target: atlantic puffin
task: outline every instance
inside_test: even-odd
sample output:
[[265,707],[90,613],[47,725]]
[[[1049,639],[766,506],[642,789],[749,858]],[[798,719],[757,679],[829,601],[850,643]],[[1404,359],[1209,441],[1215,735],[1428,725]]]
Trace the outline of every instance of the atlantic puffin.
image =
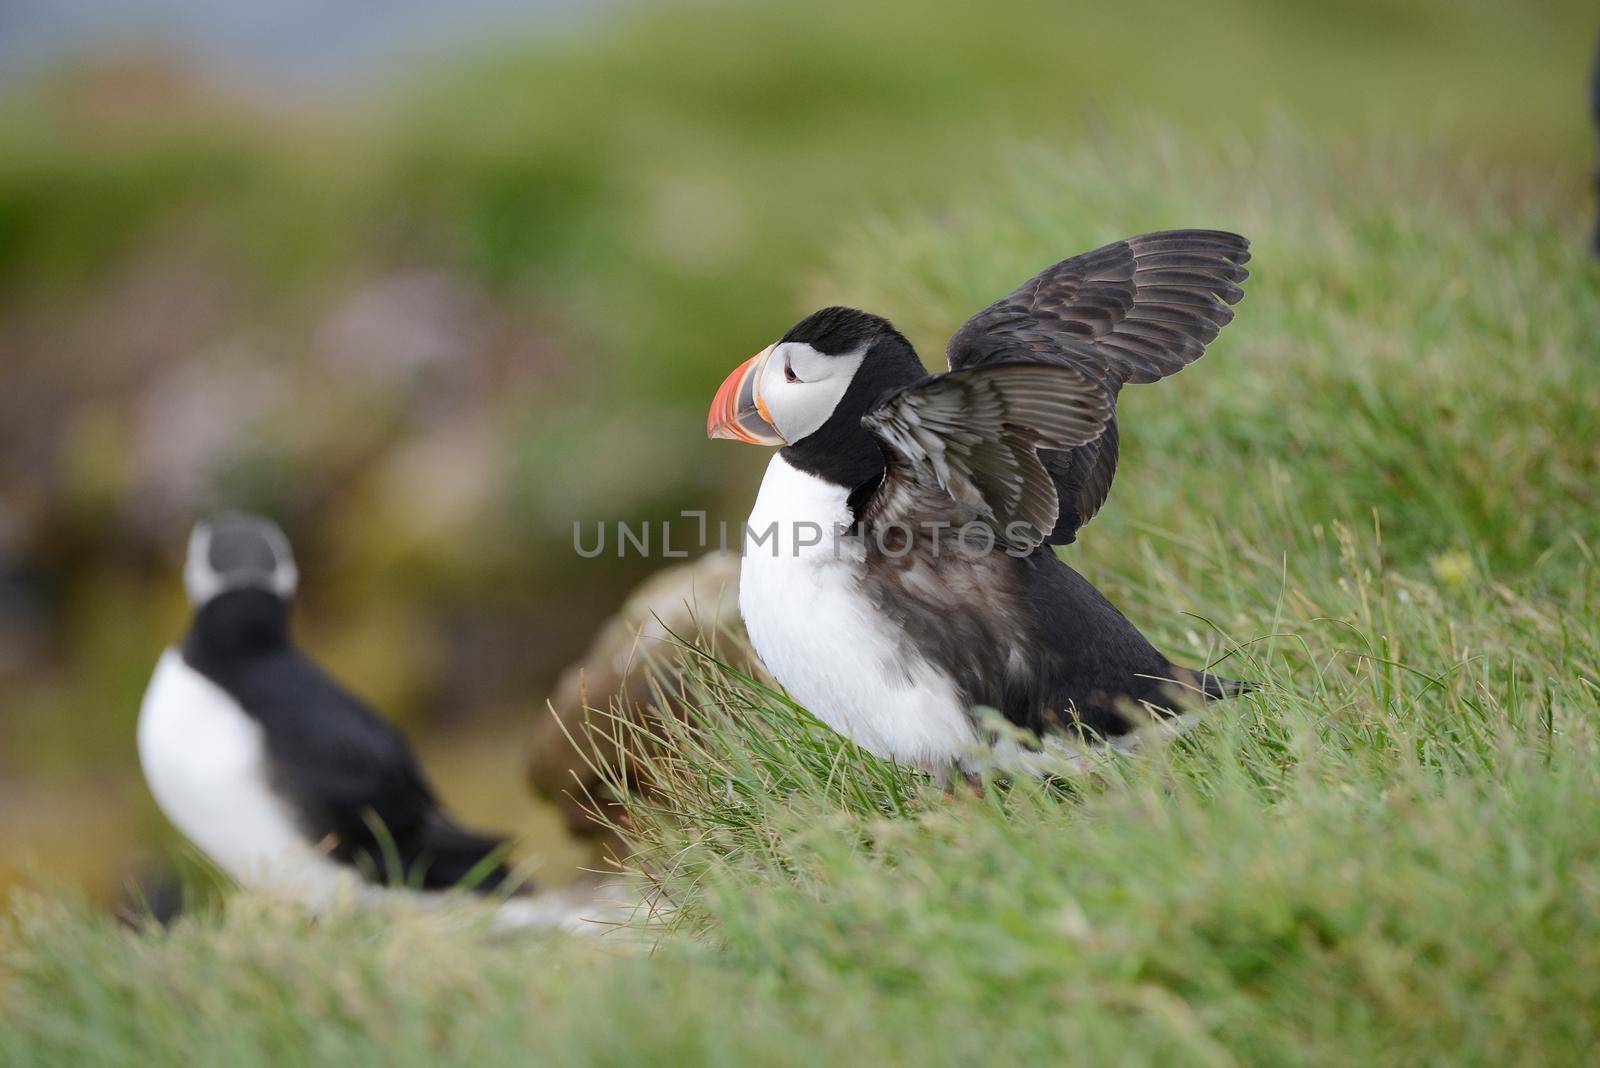
[[442,891],[463,884],[483,894],[509,885],[505,838],[464,829],[444,810],[404,736],[326,674],[297,647],[290,634],[290,611],[299,577],[289,543],[277,524],[252,515],[230,514],[197,525],[191,534],[183,577],[194,618],[185,639],[162,655],[142,702],[137,734],[140,763],[158,806],[176,827],[217,865],[241,884],[318,909],[344,898],[359,900],[370,890]]
[[1122,385],[1164,379],[1199,358],[1242,298],[1250,243],[1234,233],[1184,229],[1131,237],[1052,265],[967,321],[947,344],[948,372],[929,374],[908,340],[883,317],[843,306],[816,311],[732,372],[717,392],[708,417],[708,436],[781,447],[769,463],[744,533],[739,603],[752,646],[771,674],[817,718],[874,754],[945,775],[997,767],[1049,773],[1057,761],[1126,746],[1146,726],[1175,731],[1203,702],[1239,694],[1246,684],[1169,662],[1095,587],[1058,557],[1054,547],[1071,543],[1107,499],[1118,457],[1117,395]]

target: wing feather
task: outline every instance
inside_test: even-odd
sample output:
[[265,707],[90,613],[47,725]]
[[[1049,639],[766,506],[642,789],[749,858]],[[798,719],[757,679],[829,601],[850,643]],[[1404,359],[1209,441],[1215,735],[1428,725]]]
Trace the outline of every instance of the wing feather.
[[940,374],[890,394],[863,417],[863,425],[880,439],[886,456],[886,475],[870,501],[866,522],[915,521],[918,501],[934,493],[954,501],[993,525],[998,539],[1013,547],[1028,551],[1044,540],[1055,526],[1059,505],[1055,482],[1039,458],[1040,447],[1061,450],[1083,445],[1102,434],[1112,412],[1111,398],[1101,383],[1071,367],[1045,363],[999,363]]
[[[1199,359],[1206,347],[1233,318],[1232,306],[1242,298],[1250,245],[1244,237],[1223,231],[1185,230],[1146,234],[1114,243],[1050,266],[964,324],[948,344],[951,371],[1019,361],[1068,366],[1101,385],[1113,402],[1122,384],[1154,382]],[[1105,434],[1068,448],[1048,447],[1040,456],[1054,484],[1060,508],[1048,542],[1069,543],[1105,501],[1115,472],[1118,440],[1113,410]]]

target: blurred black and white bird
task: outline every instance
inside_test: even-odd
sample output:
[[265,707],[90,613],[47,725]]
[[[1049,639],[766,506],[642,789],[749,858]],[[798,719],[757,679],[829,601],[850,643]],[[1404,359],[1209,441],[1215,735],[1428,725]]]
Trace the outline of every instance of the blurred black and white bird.
[[194,620],[182,643],[163,654],[144,698],[138,725],[138,749],[148,784],[161,810],[186,837],[239,883],[317,908],[391,888],[441,892],[465,883],[478,892],[510,890],[505,838],[464,829],[444,810],[404,736],[302,654],[290,635],[290,611],[298,575],[289,543],[275,523],[252,516],[233,513],[195,526],[183,574]]
[[[876,754],[941,772],[991,765],[1049,771],[1064,757],[1077,764],[1098,745],[1124,746],[1144,724],[1174,730],[1200,702],[1239,693],[1244,684],[1170,663],[1095,587],[1057,557],[1052,547],[1071,542],[1107,499],[1118,457],[1117,393],[1124,384],[1155,382],[1195,361],[1231,317],[1247,273],[1248,241],[1232,233],[1186,230],[1132,237],[1051,266],[967,322],[948,343],[948,372],[929,376],[907,339],[882,317],[840,306],[815,312],[733,372],[718,391],[708,418],[708,435],[782,447],[767,468],[746,532],[739,607],[755,650],[775,678],[822,721]],[[1004,718],[985,724],[983,707]]]

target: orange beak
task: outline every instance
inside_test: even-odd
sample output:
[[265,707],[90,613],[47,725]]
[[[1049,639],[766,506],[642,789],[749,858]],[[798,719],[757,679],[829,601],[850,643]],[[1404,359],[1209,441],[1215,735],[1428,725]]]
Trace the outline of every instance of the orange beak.
[[772,350],[770,346],[737,367],[726,379],[716,393],[708,415],[707,430],[709,438],[722,438],[760,445],[785,445],[783,437],[777,432],[769,411],[761,398],[759,385],[766,360]]

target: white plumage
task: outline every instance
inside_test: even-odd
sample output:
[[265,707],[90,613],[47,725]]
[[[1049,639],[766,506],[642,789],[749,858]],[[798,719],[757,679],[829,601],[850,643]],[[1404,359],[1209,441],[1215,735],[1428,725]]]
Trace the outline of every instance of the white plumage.
[[143,700],[138,725],[138,748],[145,777],[160,809],[175,826],[230,876],[243,884],[315,907],[324,907],[342,895],[359,894],[363,884],[355,871],[330,859],[299,830],[285,802],[272,790],[263,729],[225,691],[186,664],[178,651],[170,648],[161,659]]
[[867,600],[862,591],[863,554],[858,540],[833,534],[851,522],[846,489],[792,467],[779,452],[770,462],[749,521],[740,579],[740,608],[753,646],[770,673],[782,680],[791,695],[835,730],[875,754],[934,769],[943,769],[971,752],[979,740],[950,676],[913,652],[892,621]]

